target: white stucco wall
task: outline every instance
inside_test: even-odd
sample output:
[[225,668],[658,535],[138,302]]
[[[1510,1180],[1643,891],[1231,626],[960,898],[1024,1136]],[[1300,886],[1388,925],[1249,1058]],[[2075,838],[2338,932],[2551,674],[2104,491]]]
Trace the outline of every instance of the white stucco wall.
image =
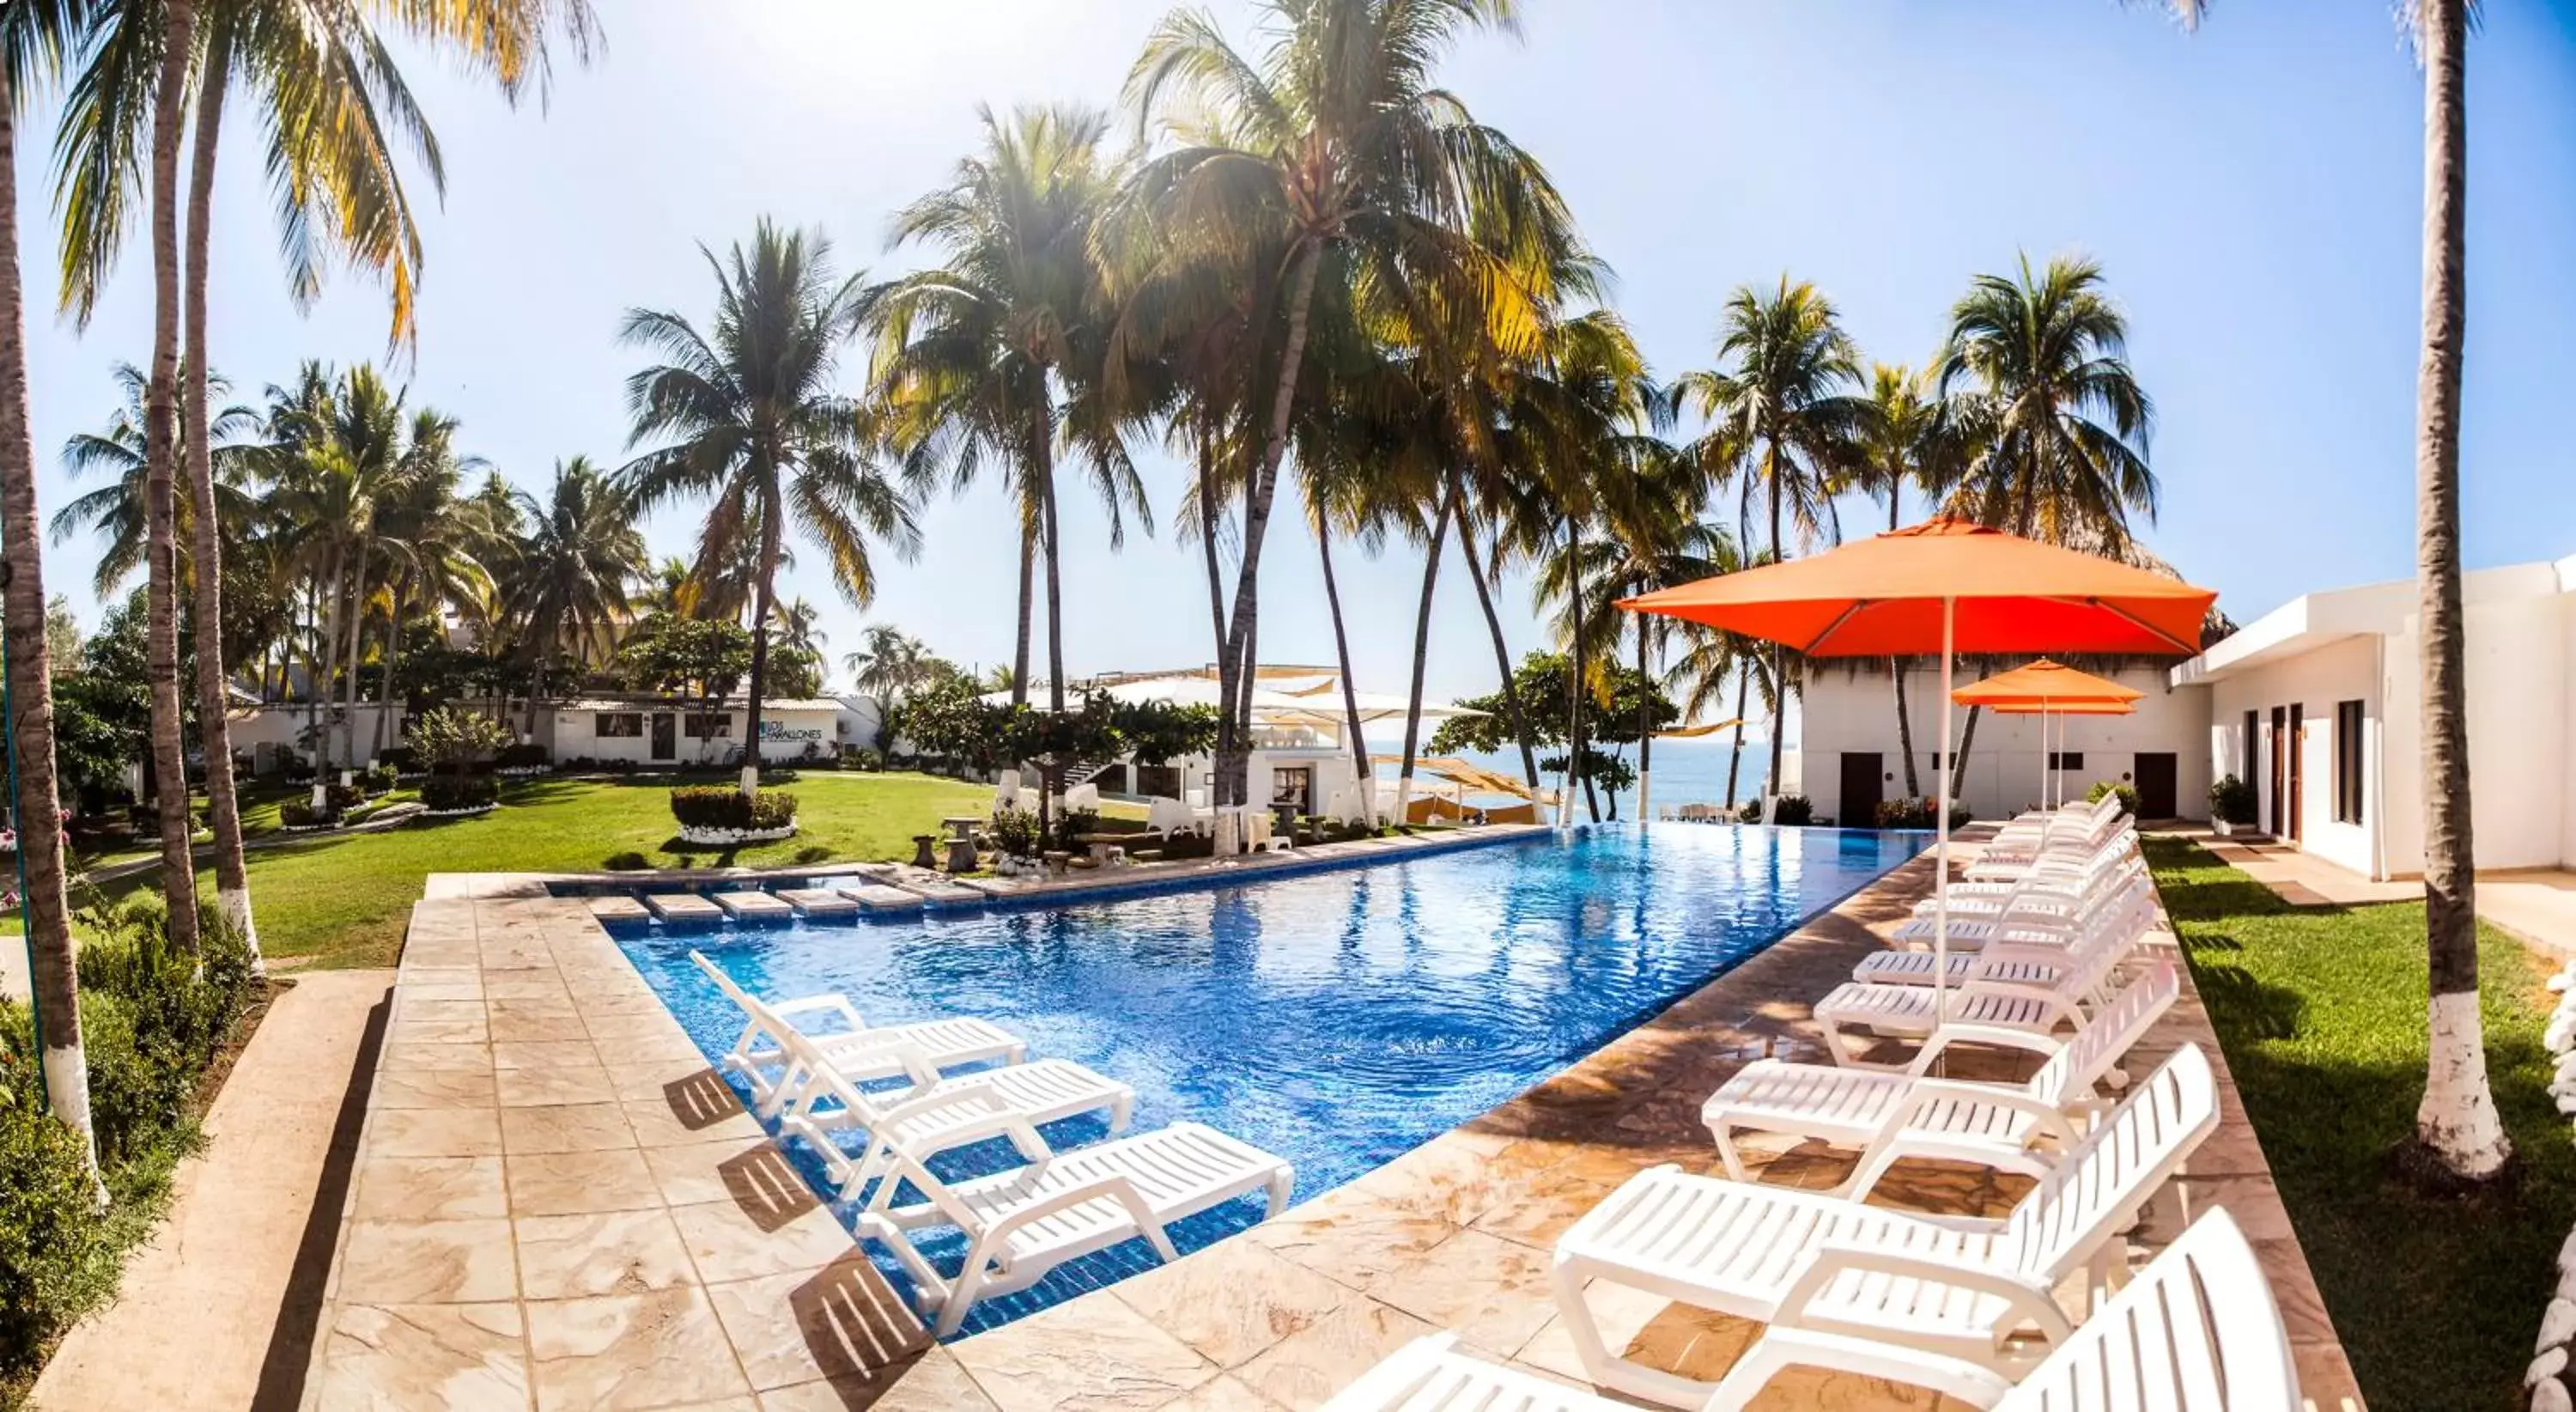
[[[2069,798],[2079,797],[2096,781],[2133,782],[2136,756],[2143,751],[2176,756],[2176,806],[2183,817],[2205,817],[2209,780],[2207,692],[2199,687],[2172,688],[2161,668],[2143,667],[2116,673],[2114,679],[2145,693],[2130,717],[2063,717],[2061,751],[2082,753],[2083,767],[2059,772],[2052,784]],[[1815,665],[1798,703],[1806,792],[1822,816],[1838,811],[1842,756],[1846,751],[1881,754],[1884,798],[1905,794],[1893,692],[1883,666]],[[2038,805],[2042,795],[2042,742],[2038,717],[1980,712],[1959,797],[1978,818],[2001,818]],[[1940,734],[1938,671],[1917,666],[1907,673],[1907,692],[1919,783],[1928,796],[1937,786],[1931,762]],[[1967,711],[1953,708],[1953,737],[1965,734]],[[1973,671],[1955,675],[1954,688],[1976,680]],[[2051,738],[2061,731],[2060,718],[2051,717]]]
[[[2305,849],[2367,876],[2376,868],[2375,820],[2394,820],[2383,782],[2368,763],[2379,755],[2368,742],[2372,734],[2386,740],[2387,705],[2380,673],[2379,638],[2354,635],[2290,657],[2237,671],[2210,685],[2209,734],[2213,773],[2238,773],[2256,786],[2258,826],[2268,827],[2273,807],[2272,765],[2268,753],[2272,710],[2298,705],[2302,719],[2296,747],[2302,774],[2299,831]],[[2340,701],[2362,700],[2366,736],[2362,824],[2336,823],[2333,817],[2335,712]],[[2257,712],[2257,758],[2249,766],[2242,759],[2243,712]]]
[[[644,732],[638,736],[600,736],[596,733],[599,708],[585,704],[579,707],[551,707],[541,712],[541,723],[551,722],[547,741],[554,759],[688,766],[723,760],[741,740],[746,713],[741,707],[718,709],[729,721],[731,734],[704,741],[681,733],[682,717],[697,713],[692,706],[618,706],[610,709],[635,711],[644,717]],[[764,739],[760,753],[765,762],[790,763],[804,756],[809,744],[826,756],[837,753],[840,741],[838,704],[763,705]],[[653,719],[657,714],[673,716],[675,757],[662,761],[652,759]]]

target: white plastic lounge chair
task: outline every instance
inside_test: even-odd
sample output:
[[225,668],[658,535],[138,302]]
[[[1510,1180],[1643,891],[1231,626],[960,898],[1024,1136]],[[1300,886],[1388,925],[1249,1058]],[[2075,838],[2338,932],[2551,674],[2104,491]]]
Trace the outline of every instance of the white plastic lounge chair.
[[[884,1171],[858,1221],[858,1234],[884,1244],[914,1279],[925,1316],[935,1312],[934,1336],[953,1335],[978,1299],[1025,1288],[1065,1261],[1142,1237],[1165,1262],[1178,1258],[1166,1225],[1236,1198],[1266,1191],[1265,1220],[1283,1210],[1294,1183],[1290,1163],[1211,1128],[1187,1122],[1062,1153],[1053,1152],[1027,1118],[1001,1108],[989,1095],[966,1093],[936,1102],[979,1110],[958,1121],[950,1114],[934,1140],[924,1141],[905,1124],[891,1124],[874,1135],[865,1161]],[[945,1182],[926,1165],[935,1152],[1000,1135],[1031,1159],[1028,1165],[970,1180]],[[922,1228],[954,1225],[972,1242],[956,1280],[945,1279],[922,1255],[906,1233]],[[895,1207],[893,1197],[907,1182],[928,1198],[922,1203]]]
[[[2080,917],[2007,915],[1975,924],[1971,936],[1952,935],[1946,982],[1954,986],[1978,978],[2043,985],[2052,983],[2065,965],[2068,951],[2107,936],[2125,945],[2144,937],[2159,918],[2151,890],[2141,886],[2136,892],[2126,892]],[[1891,949],[1873,953],[1855,965],[1853,978],[1862,983],[1931,985],[1935,974],[1935,953],[1927,949]]]
[[[2003,896],[1963,899],[1948,915],[1950,941],[1973,948],[1998,931],[2021,925],[2077,929],[2093,916],[2132,902],[2152,904],[2156,896],[2151,876],[2142,868],[2121,870],[2094,883],[2070,889],[2041,886],[2023,887]],[[1940,920],[1938,910],[1920,910],[1890,934],[1900,942],[1929,943],[1938,935]]]
[[2036,1177],[2050,1169],[2103,1107],[2094,1088],[2177,1000],[2178,968],[2168,958],[2122,990],[2022,1084],[1989,1084],[1929,1077],[1934,1062],[1954,1045],[1981,1044],[2030,1049],[2028,1035],[1958,1024],[1941,1028],[1902,1072],[1888,1072],[1762,1059],[1742,1069],[1706,1101],[1702,1113],[1730,1179],[1748,1180],[1735,1139],[1739,1131],[1770,1132],[1862,1150],[1861,1159],[1835,1193],[1862,1200],[1894,1163],[1910,1157],[1958,1161]]
[[1966,886],[1983,891],[2014,884],[2090,873],[2141,856],[2136,834],[2124,826],[2106,838],[2044,849],[2033,857],[2006,862],[1978,861],[1965,870]]
[[[1976,1408],[2012,1412],[2299,1412],[2303,1406],[2285,1323],[2257,1257],[2235,1221],[2223,1208],[2211,1208],[2016,1384],[1977,1364],[1874,1339],[1774,1325],[1734,1364],[1705,1405],[1710,1412],[1739,1412],[1778,1373],[1794,1365],[1834,1369],[1931,1389]],[[1414,1407],[1413,1403],[1365,1403],[1352,1407]],[[1435,1404],[1500,1409],[1509,1403]]]
[[1095,784],[1086,783],[1073,786],[1066,790],[1063,797],[1064,808],[1069,811],[1097,811],[1101,804],[1100,791]]
[[1374,1367],[1323,1405],[1322,1412],[1630,1412],[1631,1405],[1494,1364],[1461,1352],[1456,1334],[1444,1332],[1418,1338]]
[[[828,993],[764,1003],[738,986],[725,971],[701,952],[691,950],[691,958],[745,1014],[747,1023],[732,1049],[719,1060],[720,1067],[743,1077],[753,1091],[755,1111],[763,1118],[775,1116],[812,1075],[812,1069],[784,1046],[791,1033],[811,1041],[810,1048],[851,1079],[862,1081],[905,1074],[921,1064],[936,1070],[997,1059],[1015,1063],[1026,1057],[1026,1041],[987,1022],[967,1017],[871,1028],[843,995]],[[846,1028],[821,1033],[800,1029],[794,1017],[823,1013],[838,1018]],[[766,1072],[774,1065],[780,1070],[775,1080]]]
[[2002,1372],[2015,1360],[2006,1340],[2026,1332],[2053,1346],[2073,1331],[2052,1293],[2064,1279],[2086,1270],[2097,1293],[2125,1261],[2125,1243],[2115,1239],[2218,1123],[2217,1088],[2207,1059],[2197,1047],[2184,1046],[2095,1127],[2000,1220],[1916,1215],[1815,1193],[1693,1175],[1669,1164],[1638,1173],[1577,1222],[1557,1243],[1552,1280],[1563,1321],[1593,1383],[1681,1408],[1698,1405],[1713,1386],[1612,1356],[1584,1296],[1586,1284],[1597,1279],[1736,1317],[1918,1349]]
[[879,1129],[911,1123],[905,1130],[916,1144],[934,1141],[946,1117],[949,1125],[981,1115],[983,1107],[945,1102],[962,1093],[975,1093],[1037,1125],[1096,1111],[1104,1112],[1113,1133],[1129,1127],[1135,1099],[1134,1088],[1069,1060],[1049,1058],[944,1077],[915,1050],[902,1055],[908,1086],[871,1092],[862,1089],[800,1034],[788,1037],[787,1048],[809,1076],[781,1121],[782,1132],[805,1138],[825,1160],[827,1175],[845,1199],[855,1199],[877,1171],[864,1160],[853,1160],[829,1135],[855,1127],[869,1131],[873,1154]]
[[2144,933],[2112,933],[2068,950],[2069,965],[2046,985],[1975,979],[1943,991],[1927,985],[1845,982],[1817,1003],[1813,1012],[1838,1066],[1892,1068],[1902,1066],[1865,1060],[1852,1032],[1863,1029],[1885,1037],[1919,1039],[1928,1037],[1945,1022],[1962,1022],[2050,1037],[2061,1027],[2080,1027],[2092,1008],[2107,997],[2109,983],[2118,965],[2137,945]]
[[1016,801],[1021,789],[1021,777],[1018,769],[1003,769],[996,774],[995,796],[998,806]]
[[[1979,910],[1993,911],[2024,895],[2083,896],[2147,872],[2143,858],[2133,846],[2095,851],[2078,857],[2048,862],[2014,878],[1952,884],[1947,893],[1953,915]],[[1932,915],[1936,899],[1926,898],[1916,904],[1916,916]]]
[[2104,799],[2079,809],[2063,809],[2034,824],[2011,823],[1997,833],[1980,851],[1980,863],[2000,864],[2031,859],[2049,847],[2078,843],[2096,845],[2126,826],[2117,797],[2106,795]]
[[1206,828],[1206,811],[1194,809],[1176,798],[1153,796],[1148,799],[1148,830],[1156,833],[1201,832]]

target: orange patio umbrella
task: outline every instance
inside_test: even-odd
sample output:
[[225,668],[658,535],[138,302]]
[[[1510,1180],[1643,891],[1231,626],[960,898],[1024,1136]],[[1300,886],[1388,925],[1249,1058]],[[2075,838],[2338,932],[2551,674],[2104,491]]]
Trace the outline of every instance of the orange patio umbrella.
[[1961,705],[1989,707],[2003,714],[2036,714],[2040,716],[2041,805],[2050,804],[2049,721],[2050,714],[2130,714],[2142,691],[2042,658],[1952,692],[1952,700]]
[[[2012,654],[2027,652],[2192,655],[2215,592],[2100,557],[2039,543],[1956,518],[1944,517],[1850,543],[1810,557],[1755,567],[1623,600],[1619,607],[1678,618],[1786,645],[1816,658],[1937,653],[1940,659],[1943,751],[1951,742],[1953,667],[1959,653]],[[1946,977],[1950,770],[1938,773],[1935,1009]]]

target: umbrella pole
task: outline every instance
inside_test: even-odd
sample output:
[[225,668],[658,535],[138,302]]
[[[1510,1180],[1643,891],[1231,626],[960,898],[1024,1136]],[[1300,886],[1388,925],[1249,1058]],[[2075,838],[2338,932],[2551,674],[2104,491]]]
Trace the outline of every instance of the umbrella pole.
[[2039,808],[2044,811],[2049,807],[2050,771],[2050,742],[2047,698],[2043,697],[2038,721],[2040,738],[2039,747],[2040,778],[2041,788],[2038,798]]
[[1953,662],[1955,598],[1945,596],[1942,601],[1941,688],[1941,768],[1937,771],[1936,842],[1936,914],[1934,992],[1936,1026],[1946,1020],[1947,945],[1948,939],[1947,884],[1949,860],[1951,785],[1957,761],[1951,747]]

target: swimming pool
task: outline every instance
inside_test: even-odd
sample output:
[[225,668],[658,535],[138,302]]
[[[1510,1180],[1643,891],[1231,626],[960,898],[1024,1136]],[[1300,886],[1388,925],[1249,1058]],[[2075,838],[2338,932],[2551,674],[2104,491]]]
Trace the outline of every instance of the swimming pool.
[[[1212,888],[1152,892],[1089,903],[854,922],[687,929],[624,929],[619,942],[705,1054],[725,1051],[742,1017],[686,959],[703,948],[751,992],[777,997],[841,990],[873,1025],[963,1014],[990,1020],[1028,1038],[1032,1057],[1067,1057],[1135,1086],[1137,1130],[1193,1118],[1292,1160],[1300,1201],[1326,1191],[1507,1100],[1776,940],[1797,924],[1919,851],[1929,835],[1692,825],[1604,828]],[[1070,1265],[1029,1290],[982,1305],[966,1326],[970,1334],[1153,1264],[1151,1252],[1133,1243]],[[1174,1230],[1184,1250],[1242,1228],[1260,1214],[1257,1199],[1207,1213]],[[1048,1131],[1068,1143],[1102,1135],[1098,1121],[1078,1118]],[[999,1143],[960,1160],[989,1169],[1015,1161]],[[820,1163],[796,1154],[818,1189]]]

